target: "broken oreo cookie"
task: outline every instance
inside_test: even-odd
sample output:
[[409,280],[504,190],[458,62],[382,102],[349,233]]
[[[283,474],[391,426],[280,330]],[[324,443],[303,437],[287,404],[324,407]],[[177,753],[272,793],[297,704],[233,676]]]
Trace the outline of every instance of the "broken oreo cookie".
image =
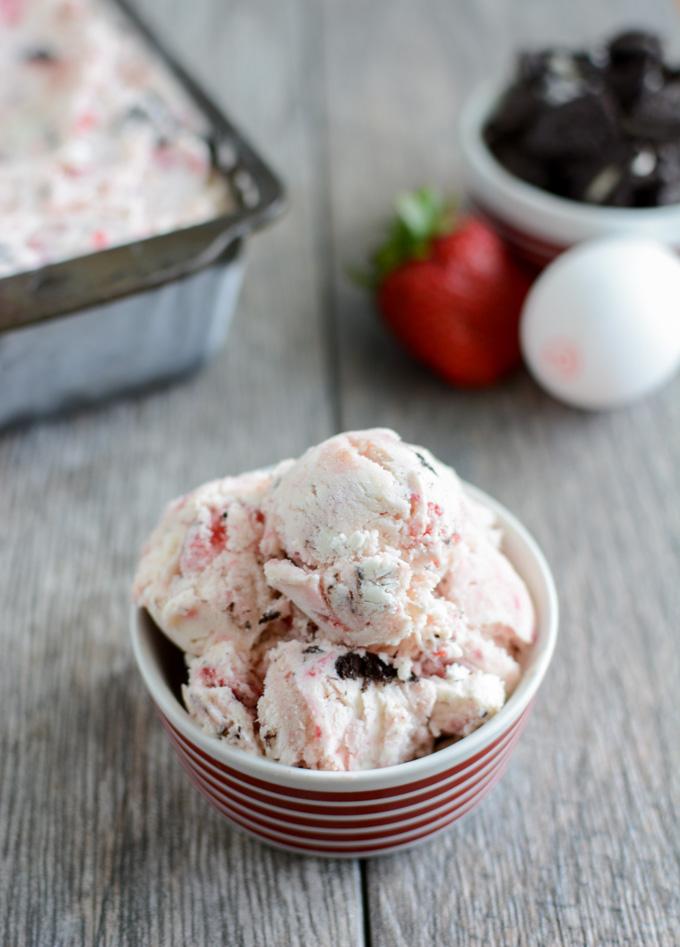
[[680,201],[680,72],[664,63],[661,40],[654,34],[632,29],[615,37],[607,44],[587,51],[558,48],[519,54],[515,77],[485,126],[484,137],[496,159],[512,174],[540,188],[569,199],[602,206],[649,207]]
[[385,662],[376,654],[369,652],[363,654],[356,652],[347,652],[336,659],[335,668],[336,672],[341,679],[360,679],[377,683],[383,683],[397,678],[397,669]]

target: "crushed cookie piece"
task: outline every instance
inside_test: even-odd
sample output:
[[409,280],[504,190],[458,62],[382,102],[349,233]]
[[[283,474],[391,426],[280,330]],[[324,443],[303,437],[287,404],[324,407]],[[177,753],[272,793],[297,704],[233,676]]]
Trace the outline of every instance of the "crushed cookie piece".
[[348,652],[336,659],[335,666],[336,672],[341,679],[362,679],[376,683],[383,683],[397,678],[397,669],[386,663],[375,654],[368,652],[362,655],[356,652]]
[[57,55],[46,47],[33,47],[26,50],[23,56],[24,61],[37,64],[52,64],[58,61]]
[[430,471],[436,476],[438,476],[437,472],[421,453],[419,451],[415,451],[415,453],[420,462],[424,467]]

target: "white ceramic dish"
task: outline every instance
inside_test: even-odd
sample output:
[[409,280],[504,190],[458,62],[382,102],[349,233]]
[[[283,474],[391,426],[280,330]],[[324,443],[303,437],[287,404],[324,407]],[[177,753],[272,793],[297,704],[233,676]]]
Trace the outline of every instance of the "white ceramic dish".
[[481,86],[471,94],[462,110],[459,126],[465,184],[473,204],[492,220],[498,230],[524,257],[537,264],[544,265],[568,247],[589,239],[615,235],[632,235],[652,238],[680,250],[680,204],[653,208],[628,208],[600,207],[565,199],[542,190],[520,179],[509,172],[496,160],[484,141],[483,128],[502,92],[503,86],[494,83]]

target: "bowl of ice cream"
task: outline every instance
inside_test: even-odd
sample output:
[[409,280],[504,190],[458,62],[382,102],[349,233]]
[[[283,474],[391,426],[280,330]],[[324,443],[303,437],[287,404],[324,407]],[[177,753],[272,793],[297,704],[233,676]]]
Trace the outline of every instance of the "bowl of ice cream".
[[473,92],[462,109],[459,130],[466,186],[472,203],[493,222],[496,228],[525,259],[543,267],[565,249],[584,240],[616,235],[648,237],[680,249],[680,82],[677,69],[664,63],[659,40],[648,34],[629,32],[612,39],[607,46],[585,50],[554,49],[521,54],[512,81],[487,83]]
[[197,788],[236,826],[268,843],[301,853],[337,857],[371,856],[413,846],[454,824],[484,798],[505,770],[551,659],[557,634],[558,605],[550,570],[534,539],[503,506],[459,478],[424,449],[406,445],[392,432],[376,430],[340,435],[277,467],[209,483],[171,503],[143,549],[134,584],[131,634],[137,665],[180,761]]

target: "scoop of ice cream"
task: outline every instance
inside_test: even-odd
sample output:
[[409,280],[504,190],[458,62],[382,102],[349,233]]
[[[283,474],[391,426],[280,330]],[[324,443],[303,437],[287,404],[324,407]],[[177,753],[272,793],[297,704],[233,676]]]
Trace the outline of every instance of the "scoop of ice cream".
[[267,757],[289,765],[324,770],[356,770],[391,765],[423,755],[431,750],[433,739],[427,725],[437,696],[434,683],[424,681],[402,682],[388,660],[370,652],[349,650],[329,644],[321,646],[292,641],[280,644],[272,655],[264,683],[264,692],[258,703],[261,742]]
[[485,540],[473,546],[460,546],[457,550],[450,569],[443,578],[438,588],[439,593],[462,609],[470,623],[481,630],[484,635],[508,647],[520,647],[531,642],[534,634],[534,613],[528,590],[507,559],[499,550]]
[[408,639],[397,652],[400,656],[409,657],[419,674],[441,676],[446,674],[451,665],[458,664],[493,675],[503,682],[508,694],[513,691],[521,675],[521,668],[517,659],[501,644],[486,636],[480,627],[470,622],[467,614],[455,604],[441,597],[432,596],[427,613],[427,622],[420,637],[423,646],[417,649],[412,646],[412,639]]
[[189,657],[189,681],[182,688],[183,699],[191,717],[206,731],[224,740],[232,746],[255,753],[261,753],[255,730],[255,708],[259,693],[259,683],[251,671],[249,663],[232,641],[225,639],[213,640],[201,657]]
[[429,728],[435,738],[443,735],[461,737],[467,735],[476,729],[487,719],[500,710],[504,703],[506,695],[503,683],[498,676],[477,670],[471,670],[459,664],[452,664],[444,677],[431,679],[436,689],[435,703],[429,722]]
[[462,502],[461,484],[453,471],[435,459],[426,449],[405,444],[395,432],[383,428],[337,435],[310,449],[281,476],[265,506],[269,517],[268,530],[275,532],[274,550],[278,540],[288,556],[299,564],[312,569],[330,565],[343,556],[372,555],[383,549],[398,550],[409,564],[437,572],[447,560],[446,548],[455,536]]
[[436,590],[436,594],[452,602],[464,613],[469,624],[480,630],[485,637],[491,638],[503,647],[517,653],[533,640],[535,620],[533,605],[525,584],[501,549],[502,536],[493,513],[478,502],[467,496],[465,500],[467,513],[466,524],[461,531],[461,541],[452,549],[450,563]]
[[262,548],[272,557],[265,566],[266,579],[318,624],[330,640],[365,647],[397,646],[405,637],[415,634],[428,595],[446,572],[464,520],[464,499],[460,482],[452,470],[438,462],[427,450],[405,444],[393,431],[378,429],[338,435],[307,451],[280,479],[262,506],[268,519]]
[[284,642],[291,641],[303,642],[307,645],[317,644],[318,629],[314,622],[310,621],[293,603],[289,604],[290,613],[288,619],[284,622],[279,621],[270,623],[258,638],[250,652],[250,661],[252,670],[261,683],[264,679],[272,657],[278,645]]
[[261,742],[266,756],[289,765],[329,770],[354,770],[391,765],[431,752],[434,737],[460,737],[468,734],[503,706],[506,688],[498,676],[453,663],[441,677],[419,678],[413,674],[404,681],[397,664],[387,655],[361,649],[353,651],[333,645],[288,641],[273,648],[257,710]]
[[191,654],[201,654],[210,636],[217,635],[230,638],[247,650],[268,627],[287,618],[291,604],[266,582],[259,545],[264,531],[264,518],[261,506],[273,479],[288,467],[285,462],[272,472],[257,471],[208,483],[171,503],[143,550],[133,587],[133,596],[136,602],[147,609],[157,624],[180,648]]

